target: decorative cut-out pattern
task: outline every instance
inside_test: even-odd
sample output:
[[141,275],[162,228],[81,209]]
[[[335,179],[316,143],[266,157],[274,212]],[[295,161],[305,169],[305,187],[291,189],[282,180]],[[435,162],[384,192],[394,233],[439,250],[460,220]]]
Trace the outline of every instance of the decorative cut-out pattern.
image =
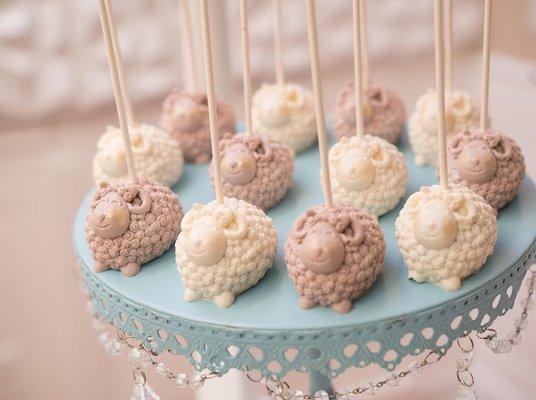
[[281,377],[292,370],[304,372],[314,370],[333,378],[353,366],[365,367],[370,364],[376,364],[387,370],[393,370],[405,356],[421,354],[426,351],[446,352],[455,339],[468,332],[489,327],[495,319],[513,307],[515,298],[527,269],[536,259],[536,242],[528,251],[512,266],[486,285],[465,296],[420,313],[367,325],[355,325],[330,331],[320,330],[295,331],[291,330],[247,330],[201,324],[167,314],[157,313],[141,304],[133,303],[102,284],[84,263],[79,259],[84,279],[91,297],[91,304],[96,313],[120,329],[149,345],[149,337],[153,338],[153,348],[158,352],[169,351],[174,354],[185,356],[198,371],[206,368],[224,373],[233,368],[240,369],[246,368],[266,376],[274,375]]

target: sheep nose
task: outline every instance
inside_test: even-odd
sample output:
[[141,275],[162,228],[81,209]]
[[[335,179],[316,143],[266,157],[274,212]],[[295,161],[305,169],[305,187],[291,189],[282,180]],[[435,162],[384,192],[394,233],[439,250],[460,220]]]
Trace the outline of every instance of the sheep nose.
[[99,217],[99,222],[103,222],[105,218],[106,217],[104,213],[100,213],[98,219]]
[[481,161],[477,158],[473,158],[475,159],[472,159],[472,164],[475,166],[479,166],[480,162]]
[[323,252],[323,249],[320,247],[318,247],[315,249],[314,256],[318,258],[318,257],[322,256]]
[[238,163],[236,161],[232,161],[230,165],[231,168],[234,169],[236,168]]
[[198,239],[194,241],[194,246],[195,248],[199,248],[201,245],[202,244],[200,239]]
[[434,222],[430,222],[428,226],[431,231],[435,230],[437,228],[437,224]]

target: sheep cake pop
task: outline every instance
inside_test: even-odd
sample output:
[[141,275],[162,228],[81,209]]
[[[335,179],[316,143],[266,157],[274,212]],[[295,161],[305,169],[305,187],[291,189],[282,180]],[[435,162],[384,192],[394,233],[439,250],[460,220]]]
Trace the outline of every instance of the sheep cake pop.
[[[444,4],[445,12],[445,71],[446,103],[445,116],[447,140],[462,130],[477,127],[480,116],[480,111],[468,92],[452,88],[452,4],[451,0],[446,0]],[[417,100],[414,111],[408,121],[408,133],[409,141],[415,155],[415,163],[420,166],[429,165],[434,165],[437,157],[438,148],[437,135],[437,92],[431,88]]]
[[[203,43],[205,58],[205,72],[207,84],[210,130],[214,170],[214,181],[216,200],[205,205],[197,204],[183,217],[182,230],[175,244],[177,267],[185,287],[184,297],[186,301],[209,300],[221,307],[229,307],[234,303],[236,296],[255,285],[272,265],[277,250],[277,233],[271,219],[261,210],[243,200],[223,197],[221,159],[218,143],[216,106],[215,101],[213,66],[211,50],[207,0],[200,0]],[[241,7],[245,8],[244,0]]]
[[[242,2],[241,7],[241,33],[243,57],[243,77],[246,132],[238,135],[225,135],[220,142],[220,149],[222,157],[222,174],[224,195],[244,200],[263,210],[269,209],[280,201],[285,195],[292,184],[293,168],[293,155],[292,151],[279,142],[271,139],[264,135],[257,134],[252,128],[251,106],[250,102],[251,94],[247,16],[247,2]],[[214,184],[214,161],[210,167],[211,182]]]
[[125,155],[128,172],[128,180],[115,184],[102,182],[96,192],[90,205],[90,211],[86,221],[86,237],[95,261],[95,271],[100,272],[110,269],[120,270],[126,276],[136,275],[142,265],[159,256],[171,246],[178,234],[183,213],[179,200],[170,189],[158,183],[137,177],[130,139],[129,130],[123,95],[125,91],[119,77],[118,57],[114,54],[111,27],[111,12],[109,0],[100,0],[99,7],[101,22],[108,53],[108,57],[116,103],[125,150]]
[[343,205],[333,204],[331,189],[324,115],[318,54],[315,8],[315,0],[307,0],[308,31],[318,131],[318,137],[325,204],[310,208],[295,221],[285,243],[285,259],[289,275],[300,297],[299,304],[301,308],[308,309],[317,306],[329,307],[336,312],[343,314],[352,310],[352,302],[370,289],[382,269],[385,247],[383,234],[375,218],[364,211]]
[[[393,144],[397,142],[403,133],[406,116],[406,109],[400,96],[395,91],[380,85],[370,83],[370,61],[368,47],[365,3],[361,2],[359,32],[360,36],[361,58],[363,69],[363,81],[365,82],[363,94],[364,120],[364,130],[366,134],[380,137]],[[355,81],[344,86],[337,95],[333,111],[333,133],[338,138],[353,136],[356,130],[356,104]]]
[[[166,186],[170,187],[179,181],[183,171],[183,156],[179,144],[166,133],[152,125],[146,124],[136,124],[129,127],[129,131],[136,170],[151,181],[159,182]],[[100,138],[97,144],[97,151],[93,160],[93,176],[96,183],[104,181],[110,183],[118,183],[128,178],[128,170],[121,130],[112,126],[108,126],[105,132]]]
[[440,185],[422,188],[408,198],[395,223],[395,238],[408,270],[408,277],[418,282],[429,282],[446,290],[458,290],[461,285],[461,280],[480,270],[488,257],[493,251],[497,236],[497,223],[494,211],[484,198],[463,186],[448,183],[447,168],[444,84],[442,12],[442,0],[435,0],[435,36],[436,80],[439,94],[437,104],[439,144]]
[[380,216],[395,207],[404,193],[408,177],[407,167],[402,153],[392,144],[378,136],[365,135],[364,120],[366,109],[363,105],[362,82],[363,80],[361,26],[362,21],[360,9],[354,9],[354,78],[357,91],[353,91],[354,99],[354,132],[352,137],[344,137],[332,147],[329,153],[330,172],[334,202],[362,209],[375,216]]
[[[206,94],[199,89],[195,51],[192,29],[192,23],[188,0],[180,1],[185,40],[185,48],[187,52],[186,60],[188,75],[189,90],[182,90],[178,87],[174,88],[164,101],[159,123],[161,128],[178,141],[183,151],[184,157],[187,162],[200,163],[207,163],[211,157],[211,146],[207,98]],[[235,117],[232,107],[229,103],[218,100],[216,106],[218,117],[218,131],[221,135],[235,132]]]
[[273,0],[274,28],[274,45],[276,80],[275,84],[264,83],[254,95],[252,101],[252,115],[253,129],[256,133],[264,135],[283,144],[294,152],[298,153],[310,147],[317,140],[314,105],[314,98],[311,92],[303,86],[295,83],[286,82],[283,65],[282,32],[281,0]]
[[[364,90],[364,122],[365,134],[377,136],[391,143],[396,143],[403,132],[406,119],[406,112],[405,107],[399,95],[392,90],[378,85],[368,84]],[[338,94],[333,111],[333,133],[338,138],[354,136],[356,128],[355,111],[356,106],[355,101],[355,87],[353,83],[347,83]]]
[[453,182],[468,186],[471,190],[480,195],[493,207],[498,210],[504,206],[514,198],[520,186],[525,175],[525,165],[524,158],[518,145],[509,137],[503,133],[488,128],[489,80],[490,48],[490,25],[491,3],[486,3],[485,15],[483,49],[481,111],[480,129],[473,129],[465,130],[457,134],[451,139],[448,147],[449,171],[449,179]]
[[[165,133],[153,125],[143,123],[139,124],[135,120],[131,103],[127,92],[120,51],[111,8],[109,8],[106,17],[110,31],[111,49],[118,66],[118,76],[122,98],[124,103],[126,119],[128,125],[135,165],[138,172],[150,180],[160,182],[167,186],[172,186],[180,179],[183,169],[183,156],[179,145]],[[128,170],[126,162],[125,148],[122,137],[122,129],[108,126],[98,142],[96,153],[93,160],[93,176],[96,183],[102,182],[115,183],[125,180],[128,176]]]

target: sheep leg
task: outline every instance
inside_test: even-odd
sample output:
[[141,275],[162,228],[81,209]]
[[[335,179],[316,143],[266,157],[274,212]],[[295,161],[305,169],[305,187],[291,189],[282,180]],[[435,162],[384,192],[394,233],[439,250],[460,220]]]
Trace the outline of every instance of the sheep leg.
[[189,288],[186,288],[184,293],[184,297],[185,301],[191,302],[193,301],[197,301],[201,299],[201,296],[199,292],[195,292],[195,291]]
[[330,308],[336,312],[340,314],[345,314],[349,312],[352,308],[352,302],[348,299],[346,299],[334,304],[332,304]]
[[440,281],[439,283],[440,287],[447,291],[451,291],[458,290],[461,286],[461,281],[459,277],[450,277],[452,278],[445,279]]
[[227,308],[233,304],[235,300],[235,296],[233,293],[229,292],[224,292],[214,297],[214,300],[215,304],[222,308]]
[[133,263],[129,263],[120,269],[124,276],[130,277],[135,276],[140,270],[140,264]]
[[414,272],[410,272],[408,277],[414,280],[418,283],[422,283],[426,281],[424,275]]
[[300,308],[304,309],[308,309],[316,307],[318,304],[318,303],[306,297],[302,296],[299,300],[299,304]]
[[109,266],[102,263],[98,261],[95,261],[94,268],[94,272],[98,273],[106,271],[110,269],[110,267]]

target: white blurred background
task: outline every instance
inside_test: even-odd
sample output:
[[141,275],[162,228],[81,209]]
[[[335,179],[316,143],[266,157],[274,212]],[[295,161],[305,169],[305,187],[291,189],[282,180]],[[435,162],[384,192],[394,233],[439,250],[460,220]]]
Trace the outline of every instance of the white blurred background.
[[[128,399],[132,384],[126,358],[110,359],[104,353],[92,332],[71,249],[71,228],[76,208],[92,183],[90,168],[96,141],[106,124],[117,123],[96,0],[0,0],[0,178],[3,183],[0,194],[0,252],[2,259],[0,282],[0,399],[20,400],[41,399]],[[536,75],[536,0],[495,0],[492,30],[491,111],[495,127],[509,133],[522,145],[530,174],[535,177]],[[163,98],[175,84],[182,84],[181,29],[178,0],[113,0],[114,12],[132,98],[139,120],[156,123]],[[368,0],[370,48],[373,80],[399,91],[411,113],[415,99],[433,84],[432,0]],[[474,370],[480,399],[534,399],[536,356],[534,320],[524,335],[524,342],[509,355],[495,356],[483,346],[478,346]],[[317,0],[325,103],[329,112],[337,90],[352,77],[351,8],[350,0]],[[218,94],[234,102],[236,114],[242,115],[239,43],[238,0],[210,0],[216,52]],[[455,0],[454,5],[454,84],[478,97],[480,81],[480,43],[482,0]],[[289,79],[310,85],[309,65],[303,0],[283,1],[285,66]],[[273,80],[272,21],[271,0],[250,0],[250,31],[253,83],[256,89],[262,82]],[[400,387],[376,396],[380,399],[454,399],[456,393],[455,352],[439,365],[428,369],[420,379],[410,379]],[[240,375],[231,375],[219,383],[211,382],[199,396],[203,399],[263,399],[260,387],[244,382]],[[376,368],[349,371],[334,383],[340,386],[366,381],[384,375]],[[194,399],[192,392],[176,390],[158,377],[149,378],[163,399]],[[306,389],[305,377],[292,375],[290,383]],[[183,360],[173,361],[176,370],[190,370]],[[507,317],[498,322],[504,333],[513,318]],[[197,12],[197,2],[192,1],[192,10]]]

